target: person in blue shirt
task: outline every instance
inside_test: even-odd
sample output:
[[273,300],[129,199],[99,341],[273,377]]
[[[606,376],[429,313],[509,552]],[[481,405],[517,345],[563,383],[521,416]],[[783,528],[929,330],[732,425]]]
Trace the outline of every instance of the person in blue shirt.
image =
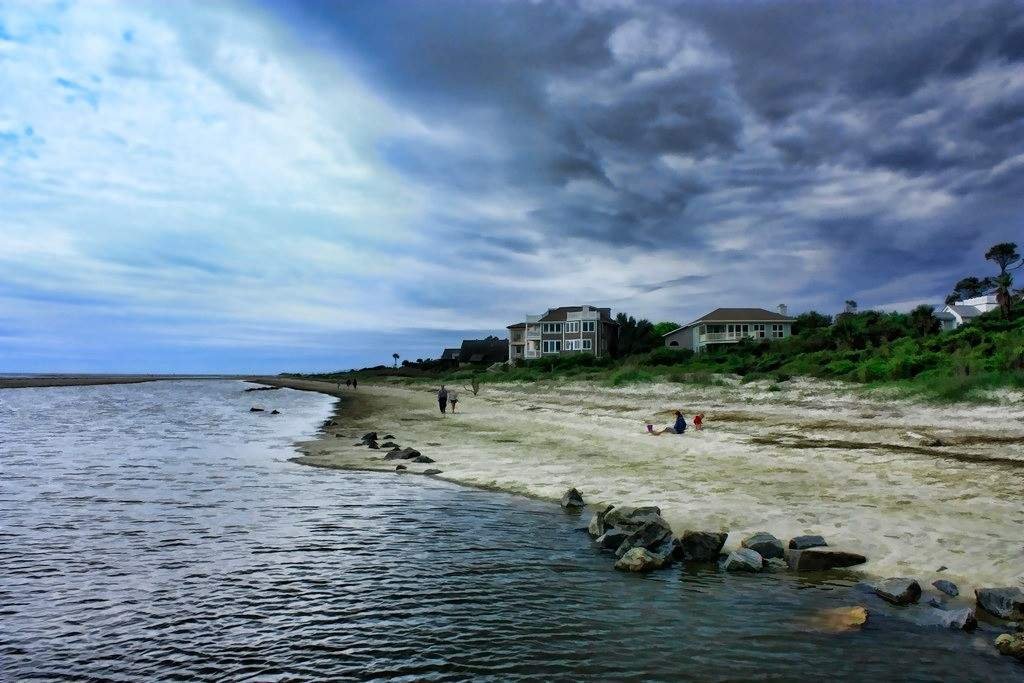
[[675,421],[673,426],[669,426],[659,430],[655,430],[652,424],[647,424],[647,431],[652,435],[660,436],[665,433],[671,433],[680,435],[685,433],[687,426],[686,421],[680,410],[675,411]]

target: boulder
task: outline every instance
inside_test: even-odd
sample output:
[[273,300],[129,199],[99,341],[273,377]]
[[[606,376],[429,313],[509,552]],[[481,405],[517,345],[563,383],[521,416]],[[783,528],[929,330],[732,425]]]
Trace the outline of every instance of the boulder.
[[686,530],[678,540],[676,547],[676,554],[679,559],[696,562],[708,562],[717,561],[727,538],[727,532],[698,531]]
[[384,457],[385,460],[413,460],[421,456],[420,452],[411,448],[406,448],[404,449],[399,449],[388,452]]
[[249,412],[263,412],[264,408],[259,407],[255,406],[252,406],[249,410]]
[[383,437],[383,439],[387,440],[396,438],[393,436],[394,435],[388,434]]
[[869,614],[866,608],[859,606],[832,608],[826,609],[812,615],[808,621],[808,625],[815,630],[831,633],[841,633],[860,629],[868,620]]
[[963,608],[947,611],[943,610],[939,610],[937,615],[941,624],[947,628],[968,631],[973,631],[977,626],[977,621],[975,611],[969,608]]
[[[634,530],[655,519],[660,519],[660,508],[653,506],[640,507],[620,506],[613,509],[604,516],[604,523],[609,526],[625,529]],[[666,521],[665,526],[668,526]]]
[[361,440],[365,442],[372,441],[377,441],[377,432],[368,432],[361,437]]
[[959,590],[956,584],[948,580],[941,579],[933,582],[932,586],[943,593],[952,597],[955,597],[959,595]]
[[387,441],[380,444],[380,448],[395,449],[399,449],[400,447],[398,444],[392,441]]
[[799,550],[790,550],[786,555],[786,560],[790,569],[797,571],[823,571],[835,568],[847,567],[866,563],[866,557],[859,554],[820,546]]
[[916,603],[921,596],[922,591],[917,581],[911,578],[899,577],[897,578],[889,578],[874,586],[874,593],[889,603],[900,605]]
[[795,537],[790,540],[788,545],[789,549],[798,550],[803,550],[818,547],[824,547],[828,545],[823,537],[819,535],[803,535]]
[[1009,620],[1024,620],[1024,592],[1015,587],[1003,587],[1001,588],[984,588],[975,590],[977,606],[995,616]]
[[425,475],[435,475],[440,474],[443,472],[441,470],[437,469],[427,469],[423,471],[424,476]]
[[722,568],[727,571],[738,572],[758,572],[762,570],[763,566],[763,557],[756,551],[749,548],[741,548],[731,552],[728,556],[722,563]]
[[784,557],[784,547],[782,542],[777,538],[771,534],[766,532],[758,532],[744,539],[741,543],[742,548],[754,550],[763,558],[767,559]]
[[365,444],[371,449],[379,449],[379,445],[374,441],[370,441]]
[[994,642],[996,648],[1001,654],[1014,657],[1024,662],[1024,633],[1015,633],[1013,634],[1002,634],[997,637]]
[[407,466],[400,464],[396,466],[395,470],[399,472],[407,470]]
[[614,507],[613,505],[609,505],[594,513],[588,526],[588,532],[593,537],[598,537],[604,534],[608,527],[605,523],[605,517]]
[[280,413],[281,412],[276,409],[275,409],[270,412],[271,415],[279,415]]
[[[616,550],[616,556],[621,557],[630,549],[639,547],[650,549],[663,544],[667,540],[671,541],[671,530],[667,525],[654,521],[650,521],[629,534]],[[671,555],[671,547],[668,551]]]
[[632,548],[617,560],[614,566],[617,570],[637,572],[649,571],[661,567],[662,563],[662,558],[641,547]]
[[561,507],[568,509],[580,509],[584,507],[585,503],[581,494],[576,488],[571,488],[562,495],[560,502]]
[[433,459],[425,455],[421,455],[412,459],[412,462],[419,463],[423,463],[427,464],[436,462]]
[[625,530],[614,528],[608,528],[606,532],[595,540],[598,545],[604,549],[615,550],[621,545],[630,534]]

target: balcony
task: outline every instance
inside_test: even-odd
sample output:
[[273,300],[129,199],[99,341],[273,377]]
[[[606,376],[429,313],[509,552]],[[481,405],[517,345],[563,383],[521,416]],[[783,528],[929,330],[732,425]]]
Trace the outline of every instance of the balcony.
[[539,341],[541,338],[541,333],[539,329],[535,331],[528,331],[525,336],[525,340],[535,340]]
[[757,339],[762,337],[763,332],[747,331],[749,332],[731,332],[707,333],[699,335],[699,343],[703,344],[712,343],[721,343],[736,342],[743,338],[750,338]]

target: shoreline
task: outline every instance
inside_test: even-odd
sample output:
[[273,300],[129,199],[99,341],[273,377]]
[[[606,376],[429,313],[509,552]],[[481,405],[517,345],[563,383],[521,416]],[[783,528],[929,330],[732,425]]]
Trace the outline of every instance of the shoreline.
[[52,375],[41,375],[10,377],[0,376],[0,389],[35,388],[85,386],[95,386],[119,384],[132,384],[159,381],[242,379],[242,376],[180,375],[135,375],[101,374],[94,375],[82,374],[54,374]]
[[[659,505],[674,529],[720,529],[729,533],[726,549],[735,548],[743,535],[764,530],[782,539],[820,532],[834,547],[863,553],[869,560],[858,572],[866,577],[915,576],[924,587],[940,577],[958,582],[965,597],[971,587],[1024,585],[1024,548],[1019,547],[1019,527],[1024,515],[1019,498],[1004,494],[994,483],[1011,491],[1024,472],[1024,413],[969,408],[972,431],[944,429],[957,409],[898,402],[869,406],[859,397],[837,396],[826,406],[819,386],[757,396],[741,405],[719,388],[677,391],[683,395],[656,399],[708,407],[708,429],[682,436],[648,437],[635,414],[648,409],[649,397],[634,388],[612,389],[573,385],[486,387],[478,397],[464,390],[459,414],[440,416],[429,387],[371,384],[352,390],[313,380],[255,377],[246,381],[342,396],[321,437],[297,444],[299,464],[336,469],[393,473],[398,462],[409,467],[402,473],[417,474],[434,467],[443,471],[437,478],[461,485],[555,501],[570,487],[580,488],[588,505]],[[437,461],[426,465],[383,460],[383,454],[356,443],[367,430],[392,435],[401,446],[415,448]],[[921,446],[921,438],[939,441],[943,446]],[[825,437],[842,430],[846,440]],[[616,405],[628,397],[637,405]]]

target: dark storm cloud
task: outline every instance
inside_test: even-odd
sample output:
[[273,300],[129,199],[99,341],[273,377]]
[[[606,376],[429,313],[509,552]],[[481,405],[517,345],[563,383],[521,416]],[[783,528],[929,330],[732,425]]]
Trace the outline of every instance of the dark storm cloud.
[[[877,279],[883,269],[956,268],[965,255],[947,248],[1014,238],[1021,226],[983,225],[967,218],[1010,205],[1024,186],[1022,165],[1012,161],[1024,152],[1024,8],[1020,2],[680,2],[433,2],[351,2],[275,7],[303,25],[310,38],[354,61],[365,78],[430,125],[454,128],[481,141],[480,147],[433,148],[415,140],[387,141],[381,156],[412,180],[465,197],[517,201],[529,226],[545,236],[544,246],[512,240],[479,245],[485,258],[499,260],[578,239],[613,249],[684,245],[743,270],[762,257],[748,247],[737,251],[720,227],[722,221],[746,218],[763,247],[781,258],[815,247],[827,250],[845,271],[850,292]],[[496,218],[475,218],[469,231],[506,234],[511,226]],[[438,210],[436,222],[450,225],[459,217]],[[639,289],[651,293],[672,285],[657,282]]]

